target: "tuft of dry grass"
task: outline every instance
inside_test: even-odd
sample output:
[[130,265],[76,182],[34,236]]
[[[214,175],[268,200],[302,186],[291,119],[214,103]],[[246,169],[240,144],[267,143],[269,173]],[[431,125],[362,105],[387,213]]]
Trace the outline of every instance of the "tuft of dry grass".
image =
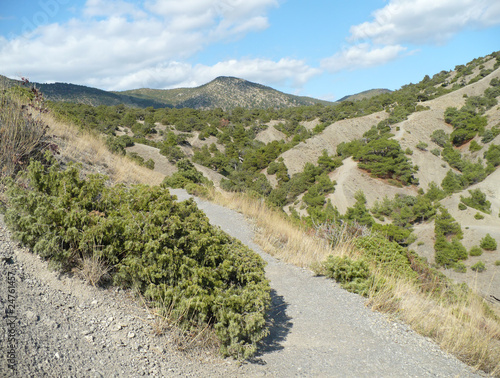
[[94,254],[88,257],[84,257],[81,261],[77,270],[77,274],[89,284],[95,287],[100,286],[107,277],[108,279],[109,268],[104,261]]

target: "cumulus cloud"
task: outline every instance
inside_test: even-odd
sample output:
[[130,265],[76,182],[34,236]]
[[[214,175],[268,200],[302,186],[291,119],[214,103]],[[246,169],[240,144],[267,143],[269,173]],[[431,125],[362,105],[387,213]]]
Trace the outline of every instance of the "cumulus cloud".
[[466,28],[481,28],[500,24],[500,2],[496,0],[392,0],[383,8],[376,10],[373,14],[373,20],[351,27],[351,41],[370,40],[377,44],[390,44],[411,43],[415,44],[432,43],[443,43],[460,31]]
[[[184,65],[180,62],[209,45],[228,38],[240,38],[248,33],[268,27],[267,11],[278,4],[276,0],[192,0],[188,1],[166,0],[147,0],[142,7],[123,0],[87,0],[79,18],[72,19],[65,23],[49,23],[33,27],[29,32],[8,39],[0,37],[0,65],[3,74],[13,77],[20,73],[40,81],[62,81],[96,85],[102,88],[125,88],[124,83],[147,83],[151,79],[142,79],[146,73],[165,70],[176,74]],[[181,72],[195,73],[192,67]],[[165,79],[163,83],[167,84],[171,81]]]
[[398,45],[390,45],[379,47],[374,47],[367,43],[362,43],[345,49],[328,58],[323,59],[321,62],[321,66],[331,72],[337,72],[346,69],[353,70],[361,68],[366,68],[380,65],[396,59],[407,49],[405,47]]
[[345,69],[351,69],[365,68],[384,64],[400,57],[409,49],[403,45],[440,44],[444,43],[459,32],[467,28],[483,28],[500,24],[500,2],[496,0],[390,0],[386,6],[373,12],[373,20],[350,27],[349,46],[331,57],[323,59],[321,63],[323,68],[335,72]]
[[262,59],[227,60],[211,66],[201,64],[193,65],[182,62],[174,61],[141,70],[125,75],[116,81],[107,80],[100,82],[94,82],[93,85],[101,85],[116,90],[143,87],[165,88],[184,87],[192,87],[204,84],[219,76],[234,76],[269,85],[277,85],[282,86],[291,85],[295,87],[300,87],[313,77],[321,73],[319,69],[309,67],[304,61],[285,58],[277,61]]

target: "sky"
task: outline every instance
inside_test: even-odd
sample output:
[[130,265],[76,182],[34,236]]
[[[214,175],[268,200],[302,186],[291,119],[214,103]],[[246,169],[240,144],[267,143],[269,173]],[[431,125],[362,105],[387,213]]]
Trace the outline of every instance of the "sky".
[[375,88],[399,89],[403,85],[420,81],[424,76],[438,73],[500,49],[500,0],[356,0],[348,1],[324,0],[110,0],[0,0],[0,74],[16,79],[23,77],[42,83],[63,82],[90,86],[106,90],[123,90],[141,88],[165,89],[203,85],[219,76],[233,76],[266,85],[287,93],[334,101],[344,96]]

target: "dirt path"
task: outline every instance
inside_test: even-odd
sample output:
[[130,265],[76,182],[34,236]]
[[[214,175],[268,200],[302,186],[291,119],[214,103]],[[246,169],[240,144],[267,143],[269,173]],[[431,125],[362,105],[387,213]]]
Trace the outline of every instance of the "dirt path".
[[[196,199],[197,204],[209,217],[212,222],[259,253],[268,263],[266,270],[272,288],[273,306],[270,315],[272,321],[271,334],[265,342],[255,363],[249,364],[242,371],[245,375],[286,377],[297,376],[364,376],[377,377],[474,376],[471,370],[455,358],[444,353],[431,341],[413,332],[405,325],[392,321],[380,313],[375,313],[365,307],[363,298],[347,292],[328,279],[313,276],[311,272],[279,261],[265,253],[252,241],[254,231],[242,215],[208,202]],[[180,200],[190,197],[183,190],[173,190]]]

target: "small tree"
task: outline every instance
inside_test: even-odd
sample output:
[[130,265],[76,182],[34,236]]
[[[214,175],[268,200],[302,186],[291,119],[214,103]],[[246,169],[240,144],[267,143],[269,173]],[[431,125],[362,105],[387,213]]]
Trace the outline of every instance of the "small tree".
[[488,233],[485,237],[481,239],[480,246],[482,248],[489,251],[493,251],[497,249],[497,243],[495,239]]

